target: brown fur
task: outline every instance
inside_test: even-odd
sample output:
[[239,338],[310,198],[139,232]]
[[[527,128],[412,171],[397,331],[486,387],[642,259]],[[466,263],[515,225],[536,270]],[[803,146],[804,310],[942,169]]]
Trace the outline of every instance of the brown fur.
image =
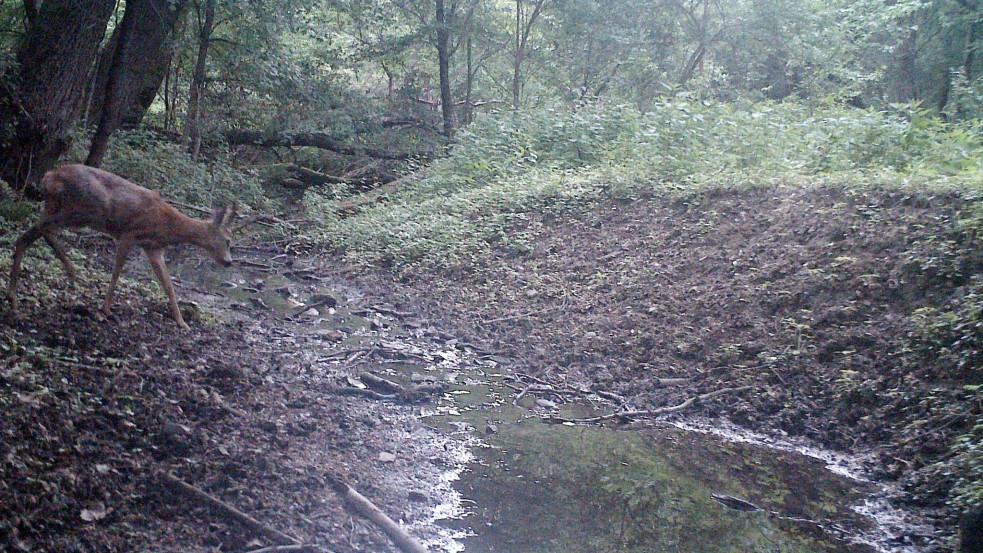
[[102,311],[108,315],[119,274],[131,248],[136,245],[145,251],[155,275],[169,298],[171,315],[182,329],[188,328],[180,313],[172,283],[163,260],[163,250],[168,246],[190,242],[208,251],[216,261],[226,266],[231,265],[229,222],[235,214],[235,207],[217,209],[211,222],[197,220],[186,216],[165,202],[157,192],[142,187],[112,173],[83,165],[66,165],[45,174],[41,181],[45,202],[40,221],[17,239],[7,293],[13,310],[16,306],[15,294],[23,255],[32,242],[43,237],[63,264],[69,279],[74,280],[74,271],[64,251],[55,239],[58,229],[65,228],[85,227],[114,236],[118,242],[114,269]]

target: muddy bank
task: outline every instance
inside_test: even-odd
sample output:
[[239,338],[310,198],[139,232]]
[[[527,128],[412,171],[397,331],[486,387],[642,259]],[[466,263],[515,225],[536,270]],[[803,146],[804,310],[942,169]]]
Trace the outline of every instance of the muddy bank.
[[629,409],[658,409],[719,389],[749,386],[749,390],[714,398],[679,416],[725,417],[746,428],[798,436],[839,451],[867,453],[867,471],[876,478],[900,484],[906,501],[935,513],[938,532],[902,537],[913,543],[941,547],[954,543],[956,513],[947,506],[953,480],[951,472],[931,466],[947,457],[952,438],[963,433],[981,416],[977,385],[983,382],[973,343],[957,358],[932,346],[922,316],[954,310],[983,269],[977,237],[958,225],[968,204],[958,197],[921,195],[895,190],[765,189],[715,192],[666,200],[609,201],[584,212],[555,211],[529,217],[507,246],[495,247],[461,267],[408,270],[397,279],[362,277],[362,286],[402,306],[423,309],[443,330],[515,360],[515,368],[551,383],[606,390],[627,399]]
[[[187,251],[172,254],[181,298],[198,302],[202,310],[186,315],[194,330],[180,335],[166,318],[159,293],[124,281],[115,315],[105,322],[95,317],[106,274],[86,269],[81,287],[60,284],[58,273],[35,272],[25,277],[21,314],[0,319],[0,409],[4,410],[0,466],[0,540],[11,551],[248,550],[271,544],[266,538],[160,486],[159,472],[167,472],[247,512],[271,527],[324,551],[389,551],[393,547],[377,529],[346,512],[330,488],[328,476],[343,478],[434,546],[445,538],[431,522],[460,455],[462,426],[433,428],[420,421],[442,401],[442,386],[457,370],[431,381],[428,370],[475,355],[513,377],[598,394],[548,395],[529,388],[526,401],[542,399],[564,408],[656,410],[731,388],[670,416],[676,420],[728,420],[766,435],[789,435],[841,452],[862,453],[864,473],[899,486],[904,504],[925,509],[932,527],[902,527],[897,544],[939,551],[953,545],[955,514],[946,504],[954,479],[931,466],[946,459],[949,443],[982,415],[973,385],[983,384],[972,345],[940,351],[932,315],[952,310],[972,289],[981,267],[979,243],[958,225],[965,203],[958,198],[877,191],[761,189],[676,198],[603,203],[586,212],[552,211],[529,217],[507,245],[494,246],[464,267],[418,267],[401,273],[346,267],[336,259],[289,256],[260,242],[241,244],[239,269],[218,273]],[[387,399],[351,391],[364,369],[401,375],[434,393]],[[73,246],[92,255],[92,267],[110,267],[109,244],[83,236]],[[146,279],[145,262],[135,255],[126,271],[132,279]]]

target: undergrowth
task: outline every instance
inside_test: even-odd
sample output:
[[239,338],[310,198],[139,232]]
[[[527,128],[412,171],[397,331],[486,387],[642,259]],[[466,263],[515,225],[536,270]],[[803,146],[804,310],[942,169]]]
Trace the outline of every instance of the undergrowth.
[[[158,191],[166,200],[208,208],[236,200],[244,208],[265,206],[270,201],[255,174],[235,166],[226,149],[209,150],[209,157],[196,162],[191,159],[185,145],[157,138],[153,133],[142,131],[132,131],[115,135],[102,168],[125,177],[137,184]],[[84,152],[78,151],[70,153],[69,158],[84,159]],[[87,145],[88,141],[80,139],[73,142],[82,145]],[[188,213],[199,218],[203,214]]]
[[577,110],[501,113],[482,117],[460,134],[451,155],[434,163],[424,176],[411,181],[384,203],[366,207],[354,215],[338,216],[339,198],[310,190],[304,203],[316,226],[305,237],[314,244],[343,251],[352,261],[401,265],[420,262],[459,263],[505,233],[523,213],[610,197],[633,199],[708,188],[790,184],[798,187],[838,182],[852,186],[877,185],[948,188],[979,196],[983,175],[983,128],[979,123],[948,124],[913,106],[901,106],[889,113],[830,107],[818,112],[796,104],[705,104],[674,99],[645,114],[623,106],[593,105]]

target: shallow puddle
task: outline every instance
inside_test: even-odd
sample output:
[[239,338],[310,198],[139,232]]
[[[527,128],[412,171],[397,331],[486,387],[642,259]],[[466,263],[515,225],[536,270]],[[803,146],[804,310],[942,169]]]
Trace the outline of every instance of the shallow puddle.
[[[457,531],[464,553],[486,553],[711,551],[856,552],[905,550],[888,544],[892,538],[870,517],[860,514],[867,499],[880,491],[872,484],[829,470],[826,462],[816,457],[759,444],[731,440],[705,432],[662,425],[642,430],[547,423],[541,416],[554,407],[525,396],[517,407],[511,404],[514,393],[503,385],[502,376],[479,371],[450,373],[456,384],[429,421],[437,427],[468,427],[481,438],[454,488],[461,494],[461,509],[443,523]],[[586,415],[584,406],[560,406],[565,417]]]

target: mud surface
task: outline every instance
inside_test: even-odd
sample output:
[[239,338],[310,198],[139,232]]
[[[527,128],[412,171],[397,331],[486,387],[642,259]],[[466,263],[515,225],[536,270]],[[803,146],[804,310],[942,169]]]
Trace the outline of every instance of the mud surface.
[[[442,539],[429,523],[459,443],[419,421],[442,391],[422,373],[455,351],[476,352],[517,376],[517,392],[535,379],[564,393],[529,391],[528,396],[562,404],[586,402],[579,389],[607,394],[602,409],[658,409],[713,391],[735,388],[669,416],[712,420],[723,417],[766,434],[796,436],[837,451],[864,454],[867,474],[900,487],[904,504],[922,509],[934,527],[897,536],[898,543],[941,549],[954,544],[954,514],[944,506],[952,481],[927,468],[945,457],[949,442],[980,415],[980,401],[963,386],[983,383],[979,368],[952,363],[919,344],[918,312],[949,309],[981,271],[979,250],[951,247],[971,240],[956,225],[963,203],[952,197],[921,197],[895,191],[761,190],[600,204],[588,216],[559,210],[528,218],[511,239],[457,268],[417,268],[400,274],[344,268],[337,260],[287,257],[276,246],[248,245],[236,255],[249,262],[230,274],[188,264],[178,294],[201,304],[201,313],[187,315],[193,331],[181,334],[166,318],[159,293],[124,283],[113,317],[97,320],[105,276],[80,267],[85,282],[41,291],[59,272],[27,276],[18,315],[4,311],[0,327],[0,505],[0,543],[10,551],[253,550],[276,541],[163,484],[167,472],[320,551],[390,551],[392,545],[376,528],[346,512],[328,482],[329,476],[345,480],[433,544]],[[385,399],[350,393],[361,370],[393,366],[421,374],[421,394]],[[109,267],[110,245],[85,237],[72,248],[90,253],[93,267]],[[131,278],[146,279],[145,262],[134,255],[126,271]],[[418,350],[399,342],[400,329],[411,329]],[[318,307],[307,316],[290,300]]]
[[[434,361],[434,351],[452,347],[436,334],[410,355],[397,336],[384,343],[387,324],[384,306],[363,304],[363,296],[329,274],[314,272],[272,252],[249,247],[238,254],[244,265],[221,273],[189,251],[176,252],[171,266],[182,300],[193,300],[184,313],[193,331],[181,332],[165,317],[164,297],[126,281],[113,315],[102,322],[95,310],[100,305],[102,284],[94,276],[76,285],[59,284],[60,273],[45,275],[53,290],[37,288],[44,277],[26,279],[18,314],[5,313],[0,326],[0,410],[3,415],[0,438],[0,551],[243,551],[298,541],[313,551],[393,551],[391,541],[372,524],[349,513],[331,487],[332,478],[349,484],[410,528],[418,539],[438,546],[446,540],[430,520],[450,488],[444,475],[458,463],[460,445],[419,422],[418,409],[440,389],[405,398],[351,397],[351,384],[368,367],[393,362],[422,367]],[[88,238],[73,249],[93,253],[91,265],[109,264],[109,244]],[[250,516],[259,524],[244,523],[224,510],[213,508],[205,493]],[[145,260],[134,255],[125,272],[135,279],[147,276]],[[166,473],[199,490],[197,494],[181,492]]]
[[507,241],[468,263],[441,270],[436,278],[426,269],[408,272],[395,282],[376,280],[361,287],[384,286],[387,298],[400,306],[423,309],[443,330],[511,359],[513,372],[526,373],[554,386],[607,391],[625,399],[627,409],[655,409],[677,405],[703,393],[749,386],[747,390],[719,395],[672,417],[727,418],[740,426],[774,435],[799,437],[824,448],[863,455],[867,461],[861,470],[902,490],[899,503],[928,511],[937,531],[911,528],[898,543],[930,547],[952,547],[956,514],[947,508],[953,473],[932,464],[946,459],[952,438],[966,432],[980,415],[978,386],[982,381],[979,344],[964,344],[960,360],[929,342],[948,338],[939,334],[927,339],[922,315],[955,310],[959,300],[971,292],[983,265],[977,236],[958,225],[967,203],[957,196],[930,196],[895,190],[764,189],[714,192],[678,198],[606,202],[585,213],[560,210],[530,217]]

